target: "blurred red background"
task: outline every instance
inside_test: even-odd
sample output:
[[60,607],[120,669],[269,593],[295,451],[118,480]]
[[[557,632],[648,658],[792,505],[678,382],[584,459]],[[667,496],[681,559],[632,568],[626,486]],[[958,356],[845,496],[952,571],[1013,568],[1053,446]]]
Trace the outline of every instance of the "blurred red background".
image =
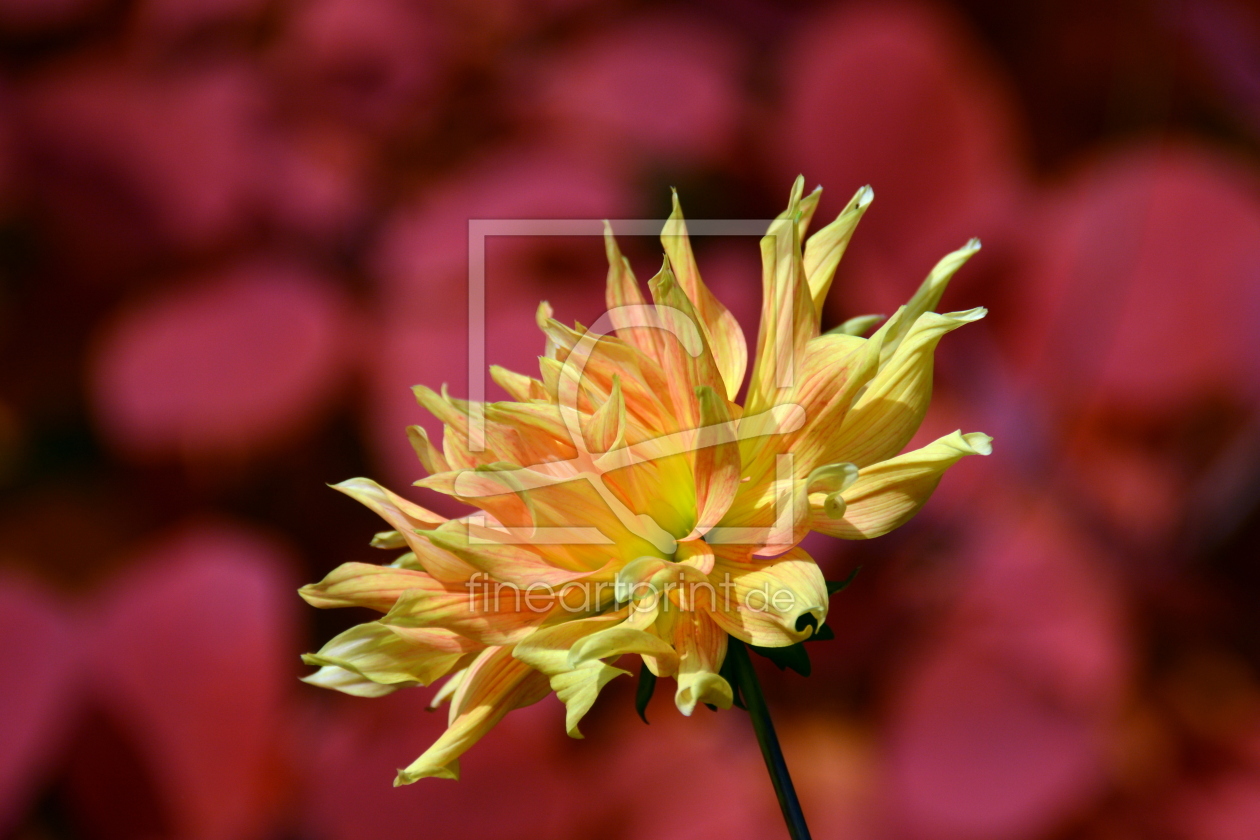
[[[466,223],[469,218],[664,218],[675,185],[690,218],[771,218],[797,172],[826,187],[820,219],[869,182],[877,196],[841,268],[824,326],[903,302],[938,257],[977,234],[986,245],[948,291],[948,309],[987,305],[992,315],[943,342],[925,439],[961,427],[995,435],[995,456],[960,463],[916,522],[872,544],[809,543],[830,578],[863,567],[856,584],[832,601],[837,640],[813,646],[814,677],[762,672],[815,835],[866,840],[1250,840],[1260,836],[1260,349],[1260,8],[1235,0],[837,3],[437,0],[0,0],[0,793],[0,837],[17,839],[352,840],[383,837],[590,838],[782,837],[774,800],[743,712],[680,716],[659,696],[645,728],[633,714],[630,683],[611,685],[574,742],[554,700],[514,713],[464,759],[464,780],[391,788],[391,777],[442,729],[420,689],[368,701],[300,685],[298,656],[362,617],[307,609],[293,591],[346,560],[373,560],[374,516],[324,484],[366,474],[402,490],[421,474],[402,429],[425,418],[407,388],[416,382],[466,391]],[[488,248],[488,361],[527,371],[542,348],[532,311],[545,298],[563,319],[591,323],[602,301],[603,251],[598,239],[502,239]],[[702,238],[697,257],[712,285],[753,333],[760,284],[753,239]],[[660,261],[653,240],[621,240],[642,277]]]

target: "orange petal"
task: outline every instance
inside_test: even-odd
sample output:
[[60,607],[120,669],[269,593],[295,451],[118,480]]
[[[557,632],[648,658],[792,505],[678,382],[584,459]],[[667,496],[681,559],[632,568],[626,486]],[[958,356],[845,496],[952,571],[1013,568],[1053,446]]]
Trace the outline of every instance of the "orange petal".
[[718,673],[725,657],[728,635],[710,617],[708,613],[699,611],[681,611],[673,619],[673,645],[679,655],[675,701],[677,707],[685,715],[691,715],[698,703],[708,703],[721,708],[730,708],[733,697],[731,687]]
[[661,233],[661,241],[676,279],[693,305],[705,338],[725,386],[724,394],[729,399],[734,400],[742,384],[747,363],[747,349],[743,333],[735,318],[704,284],[694,257],[678,197],[674,191],[672,212]]
[[817,319],[804,271],[797,224],[804,181],[799,176],[792,189],[788,208],[778,216],[761,242],[763,269],[763,303],[756,355],[745,408],[749,412],[759,412],[779,403],[782,390],[791,386],[796,378],[796,368],[804,354],[806,342],[817,333]]
[[695,397],[695,387],[707,386],[722,394],[726,394],[726,388],[704,333],[701,322],[692,303],[678,283],[667,261],[660,271],[648,284],[663,325],[661,343],[663,356],[661,365],[666,375],[666,385],[671,398],[673,412],[681,428],[694,429],[699,421],[699,412]]

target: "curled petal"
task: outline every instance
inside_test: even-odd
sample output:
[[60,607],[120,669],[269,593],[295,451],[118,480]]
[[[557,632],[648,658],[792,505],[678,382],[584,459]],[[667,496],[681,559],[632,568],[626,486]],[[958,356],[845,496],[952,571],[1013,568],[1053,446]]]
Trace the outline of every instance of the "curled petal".
[[427,431],[422,426],[414,425],[406,428],[408,439],[422,465],[429,474],[448,471],[451,467],[442,450],[433,445],[429,438]]
[[489,370],[492,379],[498,384],[515,400],[522,403],[538,399],[545,399],[545,390],[542,382],[531,377],[510,370],[497,365],[491,365]]
[[614,375],[608,399],[601,405],[584,425],[582,430],[587,451],[593,453],[605,453],[625,445],[627,426],[626,409],[619,375]]
[[880,536],[900,526],[913,517],[935,490],[947,468],[965,456],[975,454],[988,455],[991,451],[991,437],[981,433],[963,434],[957,431],[924,447],[862,469],[857,480],[842,495],[845,505],[840,517],[832,516],[825,508],[822,494],[811,495],[812,529],[845,539],[867,539]]
[[830,518],[838,518],[843,515],[845,504],[842,493],[857,480],[859,473],[857,466],[848,462],[826,465],[814,469],[806,480],[806,491],[812,500],[817,494],[823,498],[822,505],[825,512]]
[[585,638],[573,646],[569,652],[569,663],[572,668],[595,661],[632,654],[655,658],[657,662],[663,663],[662,671],[672,672],[676,656],[669,644],[651,633],[622,624],[604,629]]
[[677,708],[685,715],[691,715],[698,703],[707,703],[724,709],[732,706],[733,694],[730,685],[718,672],[725,657],[727,645],[727,635],[704,611],[682,611],[675,616],[673,624],[674,646],[679,655],[675,701]]
[[746,642],[763,647],[782,647],[807,639],[826,619],[829,600],[823,575],[812,558],[798,546],[772,560],[720,551],[710,578],[719,592],[712,618],[726,632]]
[[865,335],[868,331],[886,317],[879,314],[869,314],[850,318],[828,332],[828,334],[836,334],[860,337]]

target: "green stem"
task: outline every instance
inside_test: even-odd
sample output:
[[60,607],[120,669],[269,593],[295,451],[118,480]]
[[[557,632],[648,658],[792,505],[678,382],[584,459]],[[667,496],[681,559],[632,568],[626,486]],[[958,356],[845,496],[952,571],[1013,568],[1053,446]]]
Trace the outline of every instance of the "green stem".
[[738,687],[751,718],[756,736],[772,782],[790,837],[794,840],[810,840],[810,834],[798,799],[754,669],[744,644],[733,637],[728,642],[728,656],[731,660]]

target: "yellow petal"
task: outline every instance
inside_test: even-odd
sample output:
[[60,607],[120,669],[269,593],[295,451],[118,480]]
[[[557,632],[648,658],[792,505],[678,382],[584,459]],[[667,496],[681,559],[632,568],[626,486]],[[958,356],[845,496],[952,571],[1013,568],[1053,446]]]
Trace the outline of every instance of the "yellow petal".
[[575,644],[595,633],[625,620],[626,610],[622,609],[613,613],[571,621],[538,630],[516,645],[512,655],[549,677],[551,687],[566,707],[566,728],[570,737],[579,738],[583,737],[578,727],[580,721],[593,705],[602,687],[616,676],[629,673],[596,659],[575,666],[570,663],[569,653]]
[[692,304],[725,387],[724,395],[731,400],[735,398],[742,384],[747,363],[747,349],[743,332],[733,315],[720,303],[703,282],[693,253],[676,190],[672,198],[673,203],[672,212],[661,233],[661,241],[676,279]]
[[815,312],[821,315],[824,303],[839,263],[858,224],[874,197],[873,190],[867,185],[858,190],[845,208],[833,222],[820,230],[806,242],[803,260],[803,266]]
[[780,554],[798,543],[808,533],[809,509],[805,480],[796,478],[794,464],[799,460],[790,453],[775,455],[775,469],[773,475],[764,480],[745,483],[721,523],[706,535],[705,540],[716,549],[720,547],[728,551],[742,546],[765,557]]
[[811,495],[811,527],[823,533],[846,539],[866,539],[880,536],[900,526],[913,517],[935,490],[947,468],[965,456],[975,454],[988,455],[991,451],[991,438],[981,433],[954,432],[924,447],[861,469],[856,481],[841,494],[845,504],[841,517],[833,517],[824,507],[822,494]]
[[593,661],[618,657],[627,654],[633,654],[654,658],[663,664],[663,670],[670,672],[674,671],[673,664],[677,658],[669,644],[657,636],[644,630],[619,624],[596,632],[575,643],[569,652],[568,663],[570,667],[578,667]]
[[814,215],[823,193],[821,184],[810,193],[802,198],[799,204],[796,223],[797,231],[797,239],[804,244]]
[[695,539],[679,542],[675,557],[678,563],[691,566],[706,575],[711,571],[715,562],[714,548],[702,539]]
[[886,362],[897,350],[901,342],[923,314],[935,309],[952,277],[981,247],[980,239],[972,238],[961,248],[945,256],[937,263],[906,305],[897,311],[891,320],[884,340],[882,362]]
[[396,530],[380,531],[374,535],[370,543],[371,547],[386,550],[404,549],[407,545],[405,538]]
[[519,402],[527,402],[534,399],[542,399],[544,394],[543,385],[540,381],[497,365],[491,365],[489,370],[492,378],[501,387],[515,400]]
[[522,588],[545,586],[559,588],[579,580],[591,579],[595,574],[587,570],[573,570],[554,566],[536,548],[523,542],[504,542],[509,536],[463,520],[449,523],[427,535],[431,542],[457,556],[475,569],[482,572],[485,578]]
[[462,656],[477,647],[474,643],[447,631],[430,631],[422,637],[404,638],[377,621],[354,626],[330,640],[318,653],[303,655],[302,660],[308,665],[331,666],[350,671],[374,682],[386,685],[427,685],[446,674]]
[[357,500],[377,513],[403,535],[413,534],[417,529],[424,530],[433,529],[445,522],[446,518],[393,493],[370,479],[362,478],[353,478],[331,486]]
[[413,586],[424,585],[430,578],[424,573],[402,568],[355,562],[343,564],[332,571],[320,582],[302,587],[298,592],[309,605],[320,608],[329,608],[359,606],[387,613],[402,593]]
[[547,677],[512,657],[510,647],[490,647],[470,665],[452,699],[448,728],[430,748],[408,767],[398,773],[395,785],[409,784],[426,777],[457,779],[459,775],[458,758],[490,730],[510,710],[537,702],[549,692]]
[[916,432],[926,412],[932,391],[933,355],[937,344],[946,333],[984,317],[985,309],[980,308],[962,312],[942,314],[927,312],[919,317],[900,342],[895,353],[882,365],[844,418],[839,430],[826,443],[819,456],[819,463],[847,461],[864,467],[892,457],[902,450]]
[[318,687],[335,690],[352,696],[369,697],[380,697],[391,693],[406,684],[380,684],[352,671],[337,666],[325,665],[313,674],[303,677],[302,681]]
[[850,318],[831,330],[826,334],[837,334],[861,337],[865,335],[870,329],[884,319],[885,315],[875,314],[869,314]]
[[746,440],[741,445],[745,473],[754,487],[766,480],[774,457],[783,452],[790,452],[793,458],[792,472],[794,477],[803,478],[818,465],[843,460],[832,456],[838,431],[855,402],[877,373],[880,344],[875,340],[866,340],[847,335],[827,334],[809,341],[796,378],[786,397],[790,404],[799,407],[806,421],[795,430],[784,434],[772,446],[758,445],[758,441]]
[[432,444],[426,430],[420,426],[413,425],[407,427],[406,431],[409,441],[426,471],[431,474],[450,470],[450,465],[442,451]]
[[567,535],[563,541],[535,540],[538,548],[553,564],[575,570],[593,571],[603,566],[611,553],[628,561],[642,555],[672,552],[674,540],[669,534],[650,531],[654,523],[644,522],[606,486],[601,475],[593,472],[568,472],[560,475],[542,472],[552,466],[544,464],[535,469],[491,469],[471,470],[434,476],[418,481],[417,485],[439,490],[489,511],[502,525],[512,528],[561,529]]

